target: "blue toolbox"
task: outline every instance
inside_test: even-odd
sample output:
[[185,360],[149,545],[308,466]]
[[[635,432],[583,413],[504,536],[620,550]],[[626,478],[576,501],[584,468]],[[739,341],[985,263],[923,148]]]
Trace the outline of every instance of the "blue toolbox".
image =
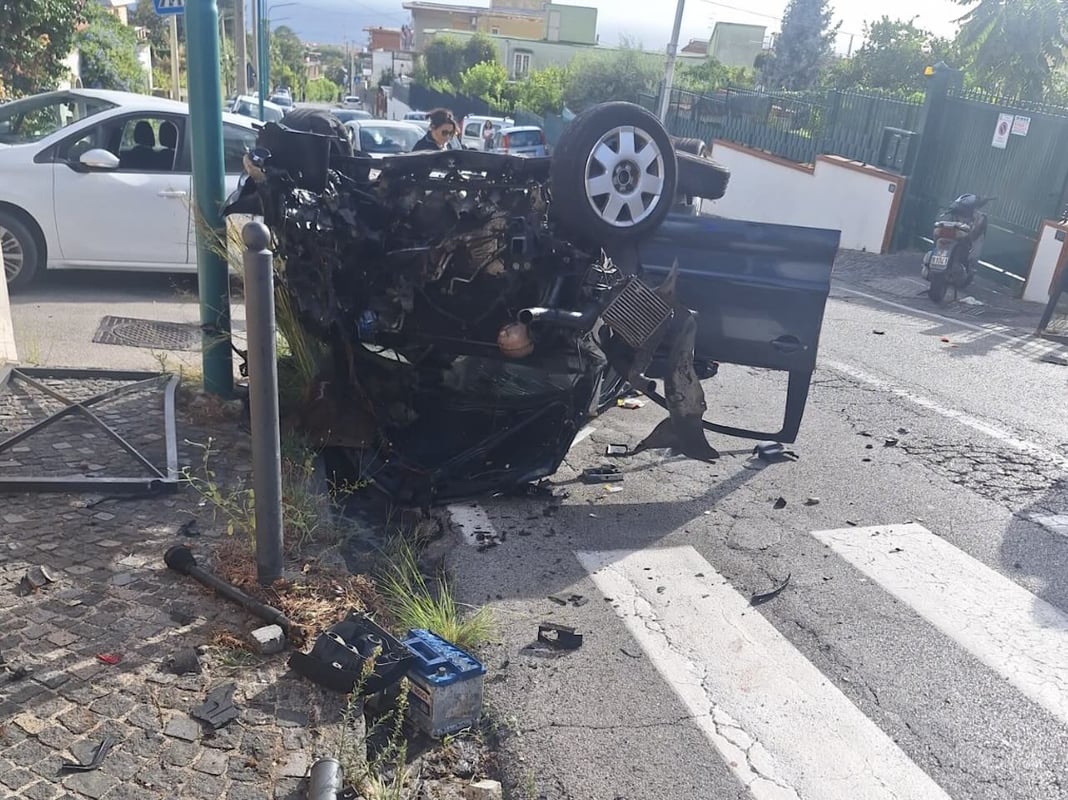
[[411,630],[403,643],[414,656],[414,663],[406,673],[410,683],[408,716],[421,730],[435,738],[475,726],[480,718],[483,693],[483,677],[487,669],[478,659],[427,629]]

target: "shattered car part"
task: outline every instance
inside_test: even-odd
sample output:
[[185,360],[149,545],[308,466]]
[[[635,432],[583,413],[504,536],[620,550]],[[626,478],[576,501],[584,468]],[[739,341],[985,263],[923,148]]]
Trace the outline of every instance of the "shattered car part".
[[183,545],[174,545],[164,553],[164,561],[170,569],[193,578],[227,598],[234,600],[256,616],[270,623],[278,625],[288,635],[292,625],[291,621],[279,610],[260,602],[230,583],[220,578],[209,571],[198,566],[196,559],[191,550]]
[[94,752],[92,757],[88,763],[66,761],[62,763],[61,770],[71,772],[89,772],[98,769],[102,764],[104,759],[117,741],[109,735],[105,735],[103,739]]
[[[475,151],[418,152],[374,160],[340,152],[332,138],[268,123],[259,134],[255,163],[225,213],[260,214],[273,233],[280,287],[305,331],[328,354],[300,414],[310,436],[329,449],[335,472],[376,485],[401,504],[427,507],[529,484],[555,473],[579,430],[631,386],[665,406],[670,417],[643,446],[672,446],[700,459],[718,456],[705,437],[703,379],[722,361],[791,371],[791,388],[782,436],[796,435],[807,394],[837,240],[835,233],[669,215],[684,171],[660,122],[646,110],[623,102],[586,109],[568,126],[552,158],[525,158]],[[737,314],[719,305],[724,296],[740,299]],[[656,399],[655,380],[665,380],[666,398]],[[724,427],[721,432],[751,436],[749,432]]]
[[239,712],[233,700],[237,685],[229,683],[217,687],[209,692],[204,703],[191,710],[191,716],[208,724],[216,730],[221,728],[238,718]]
[[[320,634],[309,653],[295,652],[290,656],[289,665],[298,674],[331,691],[346,694],[358,689],[363,696],[375,694],[391,686],[401,679],[410,667],[414,657],[404,645],[365,614],[351,612],[348,617]],[[365,675],[365,663],[373,659],[373,668]]]
[[554,649],[567,651],[578,650],[583,645],[583,635],[576,632],[574,627],[551,623],[540,623],[537,638],[538,642],[548,645]]

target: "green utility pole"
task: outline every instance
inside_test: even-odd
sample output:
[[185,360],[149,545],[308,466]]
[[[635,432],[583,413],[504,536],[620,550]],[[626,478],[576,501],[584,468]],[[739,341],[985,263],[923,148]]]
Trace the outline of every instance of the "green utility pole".
[[227,259],[218,251],[227,244],[225,221],[222,216],[225,188],[221,109],[219,19],[216,0],[194,0],[185,9],[187,38],[188,85],[195,211],[199,217],[196,227],[199,299],[203,332],[202,355],[204,387],[208,392],[228,398],[233,392],[229,279]]

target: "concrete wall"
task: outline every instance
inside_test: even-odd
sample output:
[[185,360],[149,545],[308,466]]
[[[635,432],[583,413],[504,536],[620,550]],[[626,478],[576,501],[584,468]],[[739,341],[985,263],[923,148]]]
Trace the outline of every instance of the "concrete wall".
[[397,76],[402,75],[411,76],[413,69],[413,61],[411,55],[407,53],[396,53],[389,51],[376,51],[371,54],[372,60],[372,68],[371,82],[375,85],[384,73],[392,69]]
[[1026,301],[1044,304],[1048,303],[1054,286],[1068,263],[1068,225],[1047,220],[1043,222],[1027,280],[1024,286],[1022,298]]
[[[499,61],[506,69],[510,78],[514,78],[515,56],[516,51],[530,53],[530,71],[539,70],[553,65],[564,66],[569,64],[577,57],[587,53],[603,51],[609,49],[583,45],[539,41],[522,38],[497,35],[488,36],[497,47]],[[442,35],[452,36],[462,41],[467,41],[474,34],[458,31],[441,31]]]
[[725,217],[763,222],[841,230],[843,248],[879,253],[888,252],[895,221],[904,193],[904,179],[900,176],[833,156],[818,156],[814,168],[805,167],[732,143],[717,140],[713,144],[711,157],[731,170],[731,180],[726,196],[719,201],[704,201],[703,211]]
[[726,66],[752,68],[757,56],[763,49],[766,30],[766,26],[716,22],[709,46],[708,54]]

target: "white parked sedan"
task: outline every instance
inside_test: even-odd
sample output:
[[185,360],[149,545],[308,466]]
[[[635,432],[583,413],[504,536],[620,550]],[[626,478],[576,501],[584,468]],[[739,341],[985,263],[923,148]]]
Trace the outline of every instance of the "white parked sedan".
[[[13,290],[26,285],[43,269],[106,269],[181,272],[196,270],[196,216],[193,210],[188,107],[185,103],[129,93],[79,89],[38,95],[0,105],[0,237],[7,283]],[[223,113],[223,141],[227,194],[235,190],[242,171],[242,156],[255,144],[258,123],[246,117]]]
[[426,134],[426,130],[415,123],[400,121],[369,119],[357,119],[343,123],[349,129],[355,151],[367,153],[373,158],[380,158],[389,155],[411,152],[413,148]]

